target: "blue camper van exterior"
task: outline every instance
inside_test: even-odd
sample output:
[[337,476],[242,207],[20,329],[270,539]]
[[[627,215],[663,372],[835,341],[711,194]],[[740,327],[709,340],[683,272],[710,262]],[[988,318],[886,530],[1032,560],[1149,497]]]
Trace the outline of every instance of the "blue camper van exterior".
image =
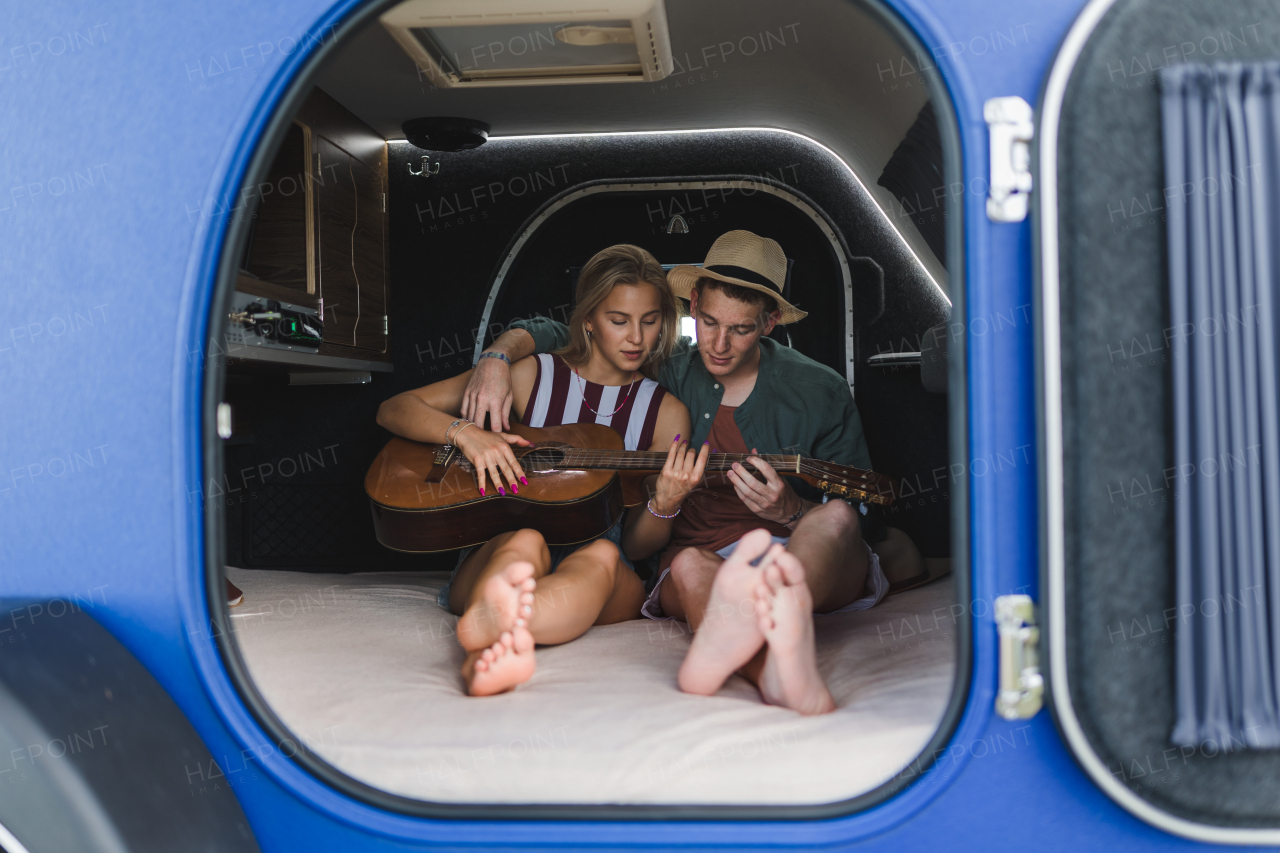
[[[221,819],[240,829],[166,849],[423,850],[450,847],[664,849],[679,847],[910,850],[1027,846],[1042,850],[1159,850],[1210,845],[1185,828],[1156,825],[1113,799],[1074,754],[1062,722],[1048,708],[1021,720],[998,716],[999,642],[992,601],[1018,593],[1043,603],[1040,457],[1045,443],[1037,423],[1037,277],[1032,218],[995,222],[988,214],[992,135],[983,107],[990,99],[1014,97],[1042,106],[1054,61],[1086,7],[1082,0],[1045,0],[1035,4],[965,0],[882,0],[885,9],[929,51],[882,70],[884,86],[905,85],[907,75],[932,74],[953,105],[962,180],[964,298],[951,322],[964,324],[967,459],[1018,458],[999,478],[968,471],[967,572],[973,619],[967,646],[968,693],[948,739],[897,795],[857,813],[796,821],[701,821],[437,818],[398,813],[335,789],[291,759],[291,747],[264,729],[229,676],[209,613],[204,520],[193,504],[190,484],[203,481],[203,438],[212,425],[205,397],[205,339],[230,212],[206,201],[235,195],[260,139],[297,75],[334,42],[361,5],[356,1],[283,0],[270,4],[176,2],[127,6],[62,2],[9,5],[0,61],[5,116],[4,194],[0,201],[0,373],[5,402],[0,444],[0,593],[9,614],[0,623],[0,658],[60,618],[91,617],[103,633],[85,633],[68,658],[137,659],[114,677],[155,682],[155,728],[189,745],[172,813],[201,808],[220,790],[235,794]],[[0,799],[24,784],[18,777],[54,752],[49,739],[37,752],[20,742],[1,767]],[[119,758],[122,786],[146,786],[150,764]],[[111,750],[115,732],[87,727],[79,749]],[[37,837],[11,838],[33,850],[53,849]]]

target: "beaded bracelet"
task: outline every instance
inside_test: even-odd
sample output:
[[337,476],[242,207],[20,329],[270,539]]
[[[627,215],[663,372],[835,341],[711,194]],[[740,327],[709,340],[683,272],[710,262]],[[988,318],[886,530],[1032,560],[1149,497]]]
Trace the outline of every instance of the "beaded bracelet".
[[650,499],[646,505],[648,511],[657,518],[667,520],[672,519],[679,515],[681,511],[681,507],[677,507],[676,511],[669,515],[662,515],[653,510],[652,505],[652,499]]
[[490,351],[485,351],[478,358],[497,358],[502,360],[509,366],[511,366],[511,361],[509,357],[502,353]]

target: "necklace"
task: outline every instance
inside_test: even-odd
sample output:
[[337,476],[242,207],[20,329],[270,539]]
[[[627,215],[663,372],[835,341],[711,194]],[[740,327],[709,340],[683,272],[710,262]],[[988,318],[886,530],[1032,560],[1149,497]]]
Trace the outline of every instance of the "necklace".
[[570,368],[577,380],[578,386],[583,399],[583,403],[587,406],[590,411],[599,417],[607,417],[611,418],[618,413],[628,400],[634,388],[637,371],[633,371],[633,376],[627,394],[615,410],[606,416],[601,415],[586,399],[585,386],[581,383],[585,382],[575,368]]

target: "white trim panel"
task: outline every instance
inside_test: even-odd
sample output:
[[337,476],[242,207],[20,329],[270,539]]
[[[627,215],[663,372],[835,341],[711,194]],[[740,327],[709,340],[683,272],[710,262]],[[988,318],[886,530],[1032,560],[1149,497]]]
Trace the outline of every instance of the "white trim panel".
[[[509,270],[525,244],[537,229],[565,206],[584,197],[604,192],[635,192],[684,190],[689,189],[739,187],[746,183],[746,179],[736,180],[725,180],[661,182],[623,182],[592,185],[566,194],[546,207],[522,233],[506,256],[493,282],[482,313],[480,329],[488,329],[492,310]],[[803,212],[814,222],[829,241],[836,256],[840,261],[845,303],[845,331],[846,379],[851,395],[854,395],[854,325],[851,276],[847,256],[831,225],[808,204],[790,192],[762,181],[751,181],[757,189],[784,199]],[[484,334],[478,334],[473,353],[473,367],[484,348]]]

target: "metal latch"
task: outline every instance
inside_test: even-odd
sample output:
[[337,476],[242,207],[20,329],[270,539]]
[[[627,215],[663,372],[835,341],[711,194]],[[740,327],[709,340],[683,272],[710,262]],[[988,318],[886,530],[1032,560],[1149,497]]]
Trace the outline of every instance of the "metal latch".
[[1042,707],[1043,681],[1039,668],[1038,640],[1039,630],[1035,623],[1034,601],[1027,595],[1006,595],[995,598],[995,615],[999,638],[999,689],[996,701],[996,711],[1007,720],[1027,719],[1035,715]]
[[1032,188],[1029,144],[1034,134],[1032,107],[1019,96],[988,99],[984,105],[984,117],[989,126],[990,170],[990,190],[987,202],[988,219],[998,222],[1022,222],[1027,216],[1029,194]]

